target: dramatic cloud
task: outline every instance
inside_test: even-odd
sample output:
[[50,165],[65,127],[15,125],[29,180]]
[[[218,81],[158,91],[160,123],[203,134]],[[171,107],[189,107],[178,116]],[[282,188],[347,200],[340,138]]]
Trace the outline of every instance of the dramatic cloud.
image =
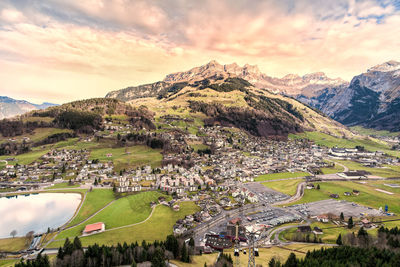
[[273,76],[282,76],[288,73],[302,74],[317,71],[325,71],[330,76],[348,79],[374,65],[392,59],[399,60],[397,51],[400,46],[398,27],[400,23],[400,7],[397,1],[356,1],[352,0],[324,1],[303,0],[265,1],[226,0],[214,1],[157,0],[153,1],[139,0],[68,0],[11,0],[0,3],[0,77],[2,81],[1,94],[36,101],[46,100],[60,103],[76,99],[103,96],[109,91],[132,85],[160,80],[168,73],[187,69],[215,59],[223,63],[258,64],[261,70]]

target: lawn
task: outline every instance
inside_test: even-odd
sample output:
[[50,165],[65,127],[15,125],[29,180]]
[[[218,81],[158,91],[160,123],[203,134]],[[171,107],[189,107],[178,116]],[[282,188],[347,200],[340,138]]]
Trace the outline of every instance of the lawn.
[[64,182],[62,183],[58,183],[53,186],[46,188],[47,189],[62,189],[75,188],[80,187],[80,184],[77,184],[69,185],[68,182]]
[[[344,200],[375,208],[377,209],[383,207],[387,204],[389,205],[389,212],[400,213],[400,204],[399,200],[400,194],[389,195],[381,192],[376,191],[374,187],[367,184],[362,184],[355,182],[345,182],[323,182],[319,183],[321,189],[319,190],[315,189],[307,190],[306,189],[303,198],[298,201],[290,204],[294,204],[307,203],[317,201],[330,198],[329,195],[333,193],[339,194],[339,200]],[[360,190],[360,196],[344,196],[344,192],[352,192],[353,189]]]
[[324,133],[318,132],[304,132],[304,133],[293,135],[295,134],[290,134],[289,137],[297,139],[301,138],[305,138],[314,141],[318,145],[329,147],[335,147],[335,146],[347,148],[353,148],[357,146],[362,146],[366,149],[370,151],[382,151],[393,156],[400,156],[400,152],[389,149],[392,148],[386,143],[377,139],[369,138],[371,137],[358,138],[346,139],[332,136]]
[[261,175],[255,178],[255,181],[262,181],[275,180],[292,178],[296,178],[300,177],[309,176],[310,174],[306,172],[284,172],[282,173],[273,173]]
[[[146,146],[132,146],[134,147],[110,148],[103,148],[93,149],[90,156],[90,159],[98,159],[102,161],[107,161],[112,160],[114,163],[114,169],[117,171],[124,169],[132,168],[145,165],[150,165],[153,167],[157,167],[161,165],[162,157],[161,150],[157,149],[152,149]],[[107,154],[112,154],[112,157],[107,157]]]
[[16,266],[14,265],[20,261],[21,260],[17,259],[0,259],[0,267],[11,267]]
[[[113,245],[124,242],[131,243],[136,241],[140,243],[143,239],[148,242],[154,242],[155,240],[164,241],[168,235],[173,233],[173,226],[177,220],[183,218],[187,215],[192,214],[200,210],[200,208],[192,202],[181,202],[179,211],[174,211],[170,208],[162,205],[157,206],[151,218],[144,223],[129,227],[115,230],[113,230],[102,233],[81,238],[82,243],[84,246],[91,245],[95,243],[100,244]],[[64,242],[55,242],[57,243],[49,245],[52,247],[57,247]]]
[[379,176],[387,178],[392,177],[400,177],[400,167],[396,166],[386,165],[381,168],[375,167],[376,168],[366,167],[364,166],[359,163],[353,161],[345,160],[335,160],[338,162],[346,166],[351,170],[364,170],[369,172],[373,175]]
[[158,197],[166,195],[153,191],[146,192],[143,192],[125,197],[119,199],[83,224],[73,228],[61,232],[56,239],[60,239],[68,237],[80,236],[86,225],[98,222],[104,222],[106,229],[110,229],[140,222],[145,220],[151,214],[150,202],[157,201]]
[[87,193],[86,198],[84,202],[82,207],[77,215],[69,224],[70,226],[78,223],[82,221],[90,216],[116,198],[114,198],[114,193],[109,189],[93,189],[92,191]]
[[218,257],[218,253],[213,253],[211,254],[204,254],[200,256],[201,255],[196,255],[192,256],[192,262],[190,263],[186,263],[176,260],[169,261],[179,267],[203,267],[206,262],[207,266],[212,266],[216,261]]
[[262,183],[262,185],[282,193],[292,196],[296,194],[298,184],[302,182],[304,180],[300,179],[290,179],[292,180],[288,180],[276,181],[266,182]]
[[0,251],[5,251],[10,252],[19,251],[27,248],[29,244],[27,244],[27,239],[24,237],[17,237],[13,238],[8,238],[0,239]]
[[342,172],[344,171],[344,168],[341,166],[337,164],[335,164],[335,166],[331,168],[321,168],[321,170],[323,173],[324,174],[332,174]]

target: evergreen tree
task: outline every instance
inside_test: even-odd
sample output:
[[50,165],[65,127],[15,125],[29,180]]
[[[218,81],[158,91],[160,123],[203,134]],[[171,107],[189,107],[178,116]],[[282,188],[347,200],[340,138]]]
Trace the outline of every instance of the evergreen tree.
[[316,188],[318,190],[320,190],[320,184],[318,184]]
[[166,266],[165,261],[165,259],[163,251],[161,249],[157,248],[155,251],[151,260],[151,266],[154,267],[162,267]]
[[291,253],[288,258],[285,264],[283,265],[286,267],[297,267],[298,265],[297,258],[296,260],[296,255],[293,253]]
[[348,228],[351,229],[355,226],[354,225],[352,217],[350,217],[348,221]]
[[80,239],[77,237],[75,237],[73,243],[73,250],[80,250],[82,249],[82,245]]
[[340,233],[336,241],[336,244],[340,246],[343,244],[342,239],[342,237]]
[[344,215],[342,211],[340,215],[340,220],[343,221],[344,221]]

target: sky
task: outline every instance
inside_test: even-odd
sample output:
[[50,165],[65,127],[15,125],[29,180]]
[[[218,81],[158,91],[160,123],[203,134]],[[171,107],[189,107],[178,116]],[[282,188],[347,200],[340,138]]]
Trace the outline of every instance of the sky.
[[109,91],[162,80],[166,74],[190,69],[216,59],[221,64],[232,63],[258,65],[260,70],[270,76],[279,77],[292,73],[302,75],[313,72],[322,71],[332,78],[340,77],[347,80],[365,71],[370,67],[391,60],[400,60],[400,0],[387,1],[319,0],[147,0],[0,0],[0,95],[27,100],[37,103],[44,102],[63,103],[79,99],[104,96]]

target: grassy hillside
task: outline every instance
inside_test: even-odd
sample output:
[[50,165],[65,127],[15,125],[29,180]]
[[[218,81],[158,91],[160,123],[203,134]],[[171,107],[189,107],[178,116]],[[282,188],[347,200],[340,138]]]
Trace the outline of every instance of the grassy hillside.
[[307,132],[296,134],[289,135],[290,138],[298,139],[299,138],[305,138],[313,141],[317,144],[323,146],[329,147],[331,148],[336,146],[341,147],[349,148],[353,148],[357,146],[362,146],[366,149],[370,151],[381,151],[393,156],[400,156],[400,151],[391,150],[391,147],[385,142],[369,137],[355,136],[352,138],[343,138],[330,135],[320,132],[314,132]]

